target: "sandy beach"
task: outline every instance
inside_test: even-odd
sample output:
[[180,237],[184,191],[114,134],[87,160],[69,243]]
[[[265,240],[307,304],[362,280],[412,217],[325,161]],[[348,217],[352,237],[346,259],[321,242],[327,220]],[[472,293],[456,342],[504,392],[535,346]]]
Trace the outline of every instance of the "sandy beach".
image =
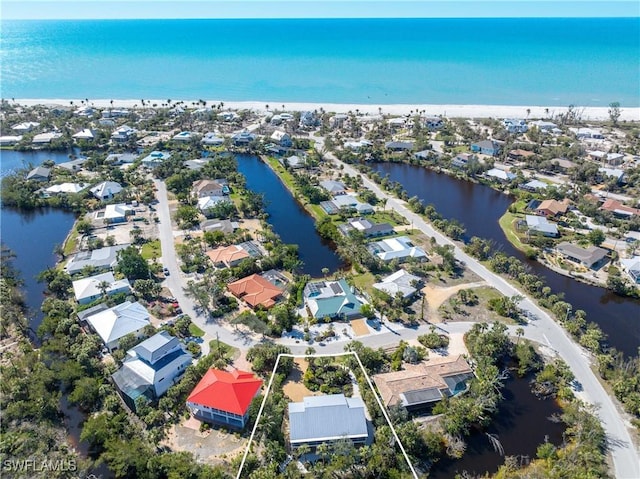
[[[552,119],[567,111],[567,106],[541,106],[481,105],[459,105],[411,104],[362,104],[282,102],[206,100],[206,105],[215,106],[222,103],[225,110],[249,109],[266,114],[268,105],[270,111],[310,111],[322,109],[328,112],[342,113],[353,112],[364,115],[408,115],[417,111],[428,115],[452,118],[511,118]],[[141,107],[141,100],[103,99],[89,99],[89,105],[101,108],[126,108]],[[575,109],[580,113],[583,120],[601,121],[609,119],[608,107],[586,107],[576,106]],[[85,99],[16,99],[15,103],[30,106],[40,104],[51,105],[55,104],[69,106],[72,100],[74,106],[80,106]],[[640,121],[640,107],[621,107],[620,121]],[[144,99],[147,106],[165,104],[166,100]],[[200,100],[183,100],[186,106],[191,107]],[[176,104],[178,100],[172,100],[172,104]]]

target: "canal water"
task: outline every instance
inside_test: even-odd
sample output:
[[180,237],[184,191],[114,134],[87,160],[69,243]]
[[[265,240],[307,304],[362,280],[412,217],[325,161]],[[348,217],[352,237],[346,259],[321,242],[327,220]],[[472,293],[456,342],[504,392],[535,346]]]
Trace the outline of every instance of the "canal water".
[[70,161],[70,155],[80,153],[77,149],[69,152],[59,151],[46,151],[42,150],[24,151],[17,151],[4,149],[0,151],[0,177],[3,177],[19,169],[30,169],[40,165],[47,160],[53,160],[56,164]]
[[318,233],[315,227],[315,221],[296,200],[279,178],[260,158],[254,155],[240,154],[236,156],[239,171],[246,177],[246,186],[255,192],[264,194],[267,205],[266,210],[269,216],[267,220],[284,243],[298,245],[299,258],[304,262],[301,272],[316,277],[321,277],[323,268],[327,267],[331,273],[343,267],[343,263],[333,248],[331,243],[322,238]]
[[389,174],[390,180],[400,182],[410,197],[417,196],[426,204],[433,204],[437,212],[447,219],[456,219],[465,225],[467,231],[466,238],[476,236],[493,240],[498,248],[508,254],[516,257],[528,265],[531,272],[543,277],[554,293],[564,292],[565,300],[572,304],[574,309],[581,309],[586,312],[588,321],[596,322],[608,338],[609,345],[629,356],[637,356],[640,345],[640,301],[616,295],[605,289],[585,284],[554,272],[535,260],[530,260],[507,241],[499,225],[498,221],[513,201],[512,197],[494,190],[487,186],[451,177],[420,166],[401,163],[375,163],[370,165],[383,176]]
[[[539,399],[531,391],[529,378],[516,378],[508,378],[502,391],[503,398],[491,424],[485,432],[474,431],[466,440],[468,449],[460,460],[445,458],[436,463],[429,473],[429,479],[451,479],[457,474],[466,471],[475,475],[492,474],[504,463],[505,456],[514,456],[524,465],[535,458],[537,447],[546,441],[558,446],[562,444],[565,424],[554,419],[563,412],[553,399]],[[503,454],[497,451],[487,433],[497,439],[503,448]]]

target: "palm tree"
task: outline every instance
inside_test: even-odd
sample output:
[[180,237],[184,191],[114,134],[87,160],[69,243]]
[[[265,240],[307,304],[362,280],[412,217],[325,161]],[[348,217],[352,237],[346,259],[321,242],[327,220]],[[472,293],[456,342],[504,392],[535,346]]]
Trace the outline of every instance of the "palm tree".
[[516,330],[517,341],[516,345],[518,345],[521,337],[524,336],[525,331],[524,330],[522,327],[518,327]]
[[98,290],[100,291],[103,298],[107,296],[107,290],[109,289],[110,285],[111,284],[107,281],[100,281],[97,286]]

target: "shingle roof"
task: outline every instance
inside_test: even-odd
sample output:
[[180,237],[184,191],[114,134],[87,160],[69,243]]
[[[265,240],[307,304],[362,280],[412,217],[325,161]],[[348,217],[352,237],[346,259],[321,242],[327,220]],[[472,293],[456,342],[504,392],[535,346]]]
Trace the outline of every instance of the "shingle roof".
[[148,311],[139,303],[132,303],[126,300],[125,302],[107,310],[98,313],[87,318],[88,322],[105,343],[109,343],[125,336],[130,333],[135,333],[150,324]]
[[262,381],[249,372],[236,370],[231,373],[216,369],[210,369],[192,391],[187,399],[187,402],[197,404],[243,416],[247,411],[253,399],[259,391],[262,385]]

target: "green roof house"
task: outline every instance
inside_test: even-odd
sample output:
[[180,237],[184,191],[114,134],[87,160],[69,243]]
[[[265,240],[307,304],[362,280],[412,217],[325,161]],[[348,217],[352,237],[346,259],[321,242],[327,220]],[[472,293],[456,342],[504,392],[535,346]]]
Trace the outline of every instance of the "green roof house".
[[305,304],[312,315],[316,318],[325,318],[323,317],[338,318],[348,320],[361,317],[361,308],[363,303],[356,297],[355,292],[347,283],[345,279],[341,279],[338,281],[317,281],[308,283],[304,289],[304,298]]

